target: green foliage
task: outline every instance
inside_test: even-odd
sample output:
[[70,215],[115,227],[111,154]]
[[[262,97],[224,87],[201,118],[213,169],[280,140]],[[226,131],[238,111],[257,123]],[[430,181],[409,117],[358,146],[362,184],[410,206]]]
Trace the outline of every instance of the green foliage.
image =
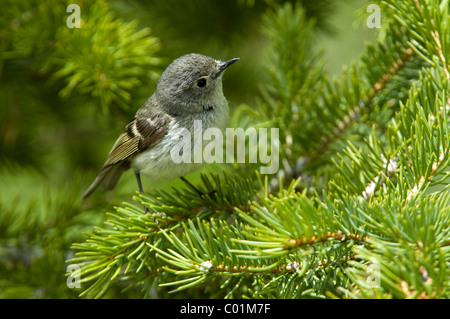
[[0,283],[0,298],[76,298],[76,292],[66,288],[63,274],[66,270],[65,260],[71,255],[69,248],[73,242],[82,238],[79,234],[92,230],[92,224],[103,222],[104,217],[93,210],[80,207],[78,194],[84,183],[80,173],[75,173],[70,183],[51,177],[45,176],[34,169],[22,167],[9,163],[3,163],[0,173],[1,186],[0,199],[0,209],[1,213],[0,224],[0,267],[2,274],[2,279]]
[[[123,108],[128,110],[131,99],[131,92],[149,80],[156,81],[159,76],[154,70],[154,66],[159,64],[159,60],[155,55],[160,47],[158,39],[151,36],[149,27],[138,30],[136,21],[125,22],[115,17],[103,2],[95,2],[92,7],[82,8],[83,12],[88,11],[88,17],[83,23],[83,27],[75,32],[68,28],[61,28],[56,37],[56,51],[60,51],[57,61],[63,61],[63,65],[58,66],[58,70],[54,75],[56,79],[64,79],[67,84],[60,92],[62,97],[69,97],[73,94],[89,94],[99,99],[105,113],[111,104],[116,104]],[[76,88],[77,92],[71,92]],[[90,46],[86,47],[87,42]]]
[[[0,21],[2,28],[1,83],[9,89],[0,91],[0,97],[10,108],[1,111],[2,156],[8,159],[0,174],[2,182],[0,191],[1,297],[174,298],[450,298],[450,221],[448,184],[449,176],[450,42],[448,1],[379,1],[384,26],[376,43],[368,44],[364,53],[337,77],[330,80],[316,35],[326,29],[326,10],[314,16],[315,6],[297,3],[234,1],[223,16],[217,17],[218,1],[196,1],[177,11],[169,0],[147,11],[149,4],[134,2],[83,4],[85,29],[70,30],[54,21],[63,20],[65,7],[51,1],[33,5],[39,9],[32,11],[26,5],[12,5]],[[146,196],[137,195],[132,203],[118,188],[113,204],[101,193],[83,204],[77,200],[87,182],[83,169],[93,166],[91,156],[103,157],[111,140],[106,134],[119,131],[118,122],[149,95],[147,83],[156,81],[156,66],[183,53],[181,48],[202,49],[219,58],[231,57],[241,44],[242,64],[253,52],[264,71],[247,93],[236,89],[254,75],[250,72],[240,80],[232,71],[227,79],[234,97],[256,95],[250,102],[234,107],[230,127],[280,128],[280,171],[268,177],[257,172],[261,163],[209,167],[193,178],[203,195],[178,182],[159,187],[146,188]],[[204,16],[223,22],[228,16],[236,27],[233,33],[226,31],[226,25],[190,19],[199,3]],[[66,277],[81,279],[81,288],[67,289]],[[135,185],[125,177],[122,182],[128,196]],[[26,17],[46,11],[45,19],[37,20]],[[73,142],[89,135],[98,142]],[[38,134],[48,123],[52,123],[50,132]],[[232,44],[224,45],[216,35],[222,35]],[[200,26],[206,26],[195,39],[192,35]],[[254,42],[266,49],[255,53]],[[50,147],[59,147],[59,151],[48,156]],[[45,32],[35,32],[41,23]],[[69,265],[78,266],[74,271],[67,270]],[[37,114],[30,120],[24,114]],[[179,17],[182,27],[174,23]]]

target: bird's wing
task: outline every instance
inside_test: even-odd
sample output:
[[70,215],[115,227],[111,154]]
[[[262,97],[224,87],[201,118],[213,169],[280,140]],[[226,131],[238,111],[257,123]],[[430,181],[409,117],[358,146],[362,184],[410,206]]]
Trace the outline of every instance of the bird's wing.
[[130,167],[127,160],[131,157],[147,149],[158,142],[167,132],[172,118],[167,115],[159,115],[152,118],[144,117],[136,117],[126,126],[125,130],[119,137],[112,148],[104,165],[101,171],[94,181],[81,198],[87,198],[101,183],[107,189],[112,189],[115,185],[123,171]]
[[105,167],[117,164],[122,162],[154,145],[165,135],[168,129],[170,120],[170,116],[160,116],[153,118],[136,118],[127,125],[124,132],[119,137],[112,148],[104,165]]

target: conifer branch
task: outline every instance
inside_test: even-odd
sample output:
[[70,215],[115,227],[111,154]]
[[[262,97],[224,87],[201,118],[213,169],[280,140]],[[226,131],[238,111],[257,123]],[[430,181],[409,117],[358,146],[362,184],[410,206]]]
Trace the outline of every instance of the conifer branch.
[[[419,0],[390,4],[399,8],[392,16],[385,40],[370,48],[361,61],[369,67],[362,72],[356,66],[343,76],[344,81],[331,84],[316,65],[318,54],[298,54],[301,48],[312,45],[313,24],[305,24],[304,12],[288,4],[265,16],[270,38],[277,45],[272,49],[271,72],[273,84],[262,91],[261,122],[280,124],[284,146],[281,162],[287,175],[296,175],[298,166],[290,162],[303,155],[311,165],[366,115],[383,119],[372,126],[372,135],[366,123],[357,128],[365,143],[354,144],[350,141],[336,155],[342,161],[335,167],[323,167],[333,175],[324,177],[322,192],[298,192],[299,179],[285,185],[280,177],[278,192],[269,192],[268,177],[262,182],[259,175],[243,174],[244,170],[224,173],[221,177],[203,175],[199,188],[207,195],[201,196],[189,189],[173,189],[135,198],[156,215],[142,213],[142,208],[127,204],[108,216],[107,227],[99,228],[85,243],[72,246],[79,251],[73,261],[82,264],[81,279],[92,284],[83,294],[96,297],[102,296],[110,285],[126,281],[129,286],[150,285],[157,281],[160,287],[171,287],[171,293],[204,291],[205,285],[219,294],[218,287],[226,290],[224,297],[294,298],[299,297],[415,297],[448,296],[441,288],[446,282],[447,249],[450,242],[449,196],[441,189],[429,195],[425,191],[429,185],[444,185],[449,174],[446,169],[450,161],[447,115],[450,108],[448,93],[448,41],[442,32],[446,30],[439,10],[418,9]],[[369,266],[378,266],[380,283],[375,289],[367,283]],[[432,22],[417,23],[416,17],[430,17]],[[293,41],[288,41],[300,28],[303,32]],[[155,213],[165,213],[167,218],[161,218]],[[317,97],[316,89],[325,93]],[[376,131],[377,124],[386,129]],[[392,111],[388,106],[400,105]],[[319,175],[322,167],[316,163]]]
[[428,173],[427,176],[422,175],[419,180],[417,184],[415,184],[409,192],[408,197],[407,195],[407,200],[410,200],[414,198],[417,194],[422,189],[424,185],[429,183],[432,177],[436,174],[444,159],[444,153],[441,153],[438,159],[437,159],[431,163],[431,169]]
[[[445,144],[441,146],[442,151],[438,153],[438,156],[428,165],[430,165],[426,172],[426,175],[421,175],[418,181],[410,190],[407,197],[407,200],[411,200],[423,189],[424,185],[428,184],[434,176],[438,173],[439,169],[442,169],[443,164],[447,164],[449,159],[448,145],[448,141],[446,140],[441,142]],[[442,125],[438,123],[447,118],[448,111],[450,108],[450,95],[445,103],[445,107],[439,107],[439,113],[435,115],[431,114],[430,118],[434,125]]]
[[290,250],[306,246],[312,246],[318,243],[324,243],[333,240],[340,242],[345,242],[350,240],[356,243],[361,243],[367,241],[370,237],[359,234],[350,233],[344,234],[341,231],[331,233],[329,232],[323,234],[315,235],[310,238],[292,239],[287,240],[282,246],[282,249],[286,250]]
[[378,172],[374,179],[375,180],[370,181],[362,193],[359,197],[360,202],[363,200],[367,201],[386,183],[387,179],[393,177],[396,173],[398,169],[398,156],[395,156],[387,161],[382,155],[382,159],[386,164],[386,170],[382,170]]
[[[441,60],[442,64],[447,80],[448,81],[450,82],[450,74],[448,69],[448,65],[449,66],[443,53],[442,47],[441,43],[439,39],[440,37],[433,18],[431,18],[430,21],[431,25],[435,28],[432,30],[430,30],[431,35],[435,42],[438,55]],[[417,9],[420,13],[425,20],[426,18],[422,8],[418,0],[414,0],[415,5]]]
[[336,140],[360,118],[362,110],[369,108],[375,98],[389,82],[393,76],[397,74],[402,70],[413,55],[413,51],[409,48],[406,48],[401,57],[392,63],[387,72],[380,77],[367,92],[369,94],[365,97],[361,98],[359,102],[351,108],[348,108],[348,112],[336,126],[328,135],[323,136],[316,146],[313,147],[311,154],[305,157],[306,163],[313,162],[327,151],[332,142]]

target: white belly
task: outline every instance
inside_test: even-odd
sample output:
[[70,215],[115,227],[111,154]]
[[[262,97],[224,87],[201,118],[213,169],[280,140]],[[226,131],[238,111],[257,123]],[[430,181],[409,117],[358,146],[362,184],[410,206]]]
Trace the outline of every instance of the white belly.
[[[198,163],[198,153],[195,157],[194,150],[194,144],[199,141],[194,141],[194,137],[202,139],[202,150],[206,143],[202,138],[204,132],[207,128],[216,127],[223,131],[227,120],[227,114],[218,117],[214,110],[206,113],[198,114],[193,115],[183,123],[170,122],[170,127],[167,134],[156,144],[145,151],[135,156],[132,161],[131,165],[134,170],[144,175],[153,180],[172,180],[181,177],[190,173],[202,166],[202,162]],[[191,161],[186,163],[183,162],[179,163],[174,162],[171,152],[175,145],[179,148],[190,149],[191,153]],[[191,137],[190,143],[188,139],[180,139],[179,127],[184,127],[188,129]],[[194,120],[202,120],[201,131],[203,132],[195,131],[193,126]],[[187,143],[187,145],[180,144],[178,143]]]

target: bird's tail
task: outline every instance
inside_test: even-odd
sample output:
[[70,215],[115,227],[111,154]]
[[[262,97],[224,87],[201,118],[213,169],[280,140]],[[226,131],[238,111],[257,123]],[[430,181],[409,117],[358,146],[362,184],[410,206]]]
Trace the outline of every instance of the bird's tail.
[[104,167],[98,175],[94,181],[85,192],[82,196],[82,199],[84,199],[91,195],[99,185],[102,185],[103,189],[108,190],[113,189],[122,175],[122,173],[130,167],[129,162],[122,162],[122,163],[114,165]]

